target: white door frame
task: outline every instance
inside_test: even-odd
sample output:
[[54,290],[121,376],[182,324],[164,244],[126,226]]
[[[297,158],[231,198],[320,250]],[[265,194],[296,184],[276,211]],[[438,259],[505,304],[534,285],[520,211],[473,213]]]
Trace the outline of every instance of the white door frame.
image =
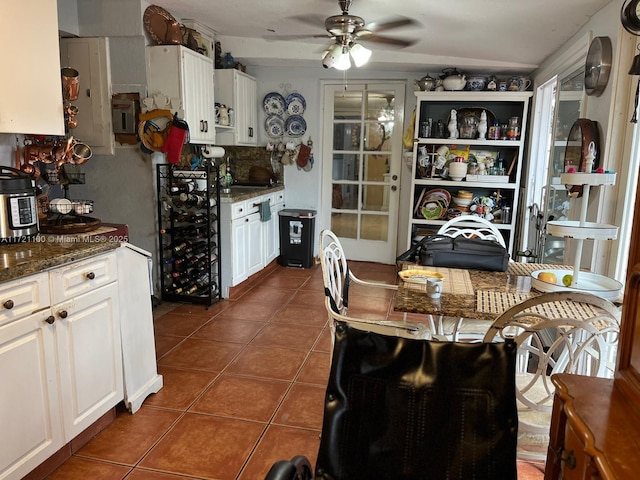
[[[394,124],[393,133],[390,143],[390,157],[389,172],[384,181],[367,183],[386,186],[389,193],[383,198],[388,204],[388,210],[373,213],[388,216],[388,241],[380,241],[346,238],[340,238],[348,260],[371,261],[389,264],[395,264],[398,233],[398,213],[400,206],[400,179],[402,159],[402,138],[404,122],[404,110],[406,81],[383,80],[379,81],[353,80],[348,84],[347,91],[382,90],[394,91]],[[322,162],[321,213],[320,223],[329,228],[332,221],[332,190],[334,103],[335,93],[346,87],[340,81],[322,81],[321,86],[321,103],[323,107],[322,124],[323,128],[322,143],[323,160]],[[357,214],[363,207],[359,203],[358,209],[347,212]]]

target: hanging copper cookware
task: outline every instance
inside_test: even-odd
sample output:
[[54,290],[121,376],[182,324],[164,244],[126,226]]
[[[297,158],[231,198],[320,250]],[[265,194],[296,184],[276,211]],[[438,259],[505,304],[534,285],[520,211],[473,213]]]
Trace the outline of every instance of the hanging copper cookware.
[[62,87],[63,98],[67,102],[69,102],[77,100],[79,93],[79,73],[77,70],[70,67],[65,67],[61,69]]

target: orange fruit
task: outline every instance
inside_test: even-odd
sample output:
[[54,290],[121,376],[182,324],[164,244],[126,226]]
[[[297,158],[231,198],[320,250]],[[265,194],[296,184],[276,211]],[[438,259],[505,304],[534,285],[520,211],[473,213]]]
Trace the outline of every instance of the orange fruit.
[[550,272],[543,272],[545,271],[538,273],[538,280],[548,283],[553,284],[557,284],[557,277],[554,273]]

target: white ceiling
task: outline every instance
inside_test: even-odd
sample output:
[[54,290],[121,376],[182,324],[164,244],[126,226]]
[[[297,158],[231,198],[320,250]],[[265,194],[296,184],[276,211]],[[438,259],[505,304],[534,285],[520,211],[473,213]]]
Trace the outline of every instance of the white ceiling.
[[[375,22],[400,15],[417,20],[420,24],[383,33],[389,36],[418,39],[414,45],[398,50],[372,41],[364,44],[374,52],[370,62],[365,68],[380,70],[396,70],[434,72],[446,66],[457,66],[468,72],[489,73],[505,71],[527,73],[536,69],[544,59],[570,39],[592,16],[613,0],[354,0],[349,13],[364,18],[365,22]],[[274,36],[324,34],[324,17],[341,14],[337,0],[158,0],[151,3],[165,8],[178,19],[191,18],[215,31],[224,51],[230,51],[236,59],[248,65],[319,66],[321,53],[330,42],[329,38],[311,39],[273,40]]]

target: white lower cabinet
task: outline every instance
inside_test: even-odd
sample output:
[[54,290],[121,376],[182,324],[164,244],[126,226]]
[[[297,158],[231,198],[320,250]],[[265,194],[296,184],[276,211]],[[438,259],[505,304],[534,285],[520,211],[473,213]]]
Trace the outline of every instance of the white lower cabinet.
[[55,318],[56,336],[65,437],[65,441],[70,441],[100,417],[123,398],[122,358],[118,309],[117,282],[113,282],[94,291],[53,306],[53,314]]
[[247,263],[246,258],[247,246],[248,224],[243,217],[231,221],[230,226],[230,235],[226,236],[228,242],[225,246],[227,249],[227,254],[222,257],[227,261],[223,265],[231,263],[232,267],[228,274],[231,280],[229,286],[229,281],[226,282],[227,294],[222,296],[228,296],[228,287],[239,284],[248,278],[247,269]]
[[[122,366],[132,362],[123,346],[121,323],[129,321],[128,316],[122,314],[116,252],[110,252],[20,279],[0,284],[0,426],[0,480],[17,480],[22,478],[124,399],[124,378],[135,365]],[[137,349],[155,362],[153,335],[136,338]],[[155,392],[161,385],[161,379],[155,371],[145,373],[147,379],[141,382],[152,384]],[[147,312],[138,311],[142,318],[152,320],[150,295]],[[140,278],[149,281],[145,263],[145,270],[140,273]],[[142,283],[142,291],[149,291],[149,283]],[[152,332],[152,324],[145,329]]]
[[65,443],[62,424],[57,372],[57,365],[55,341],[55,326],[46,323],[51,314],[50,307],[23,317],[18,320],[0,326],[0,426],[0,442],[3,446],[0,450],[0,479],[21,479],[30,471],[53,454]]
[[[252,275],[260,271],[279,255],[279,225],[278,212],[284,208],[284,194],[281,190],[239,202],[221,204],[220,214],[222,231],[221,242],[222,275],[221,290],[223,298],[229,298],[229,288],[239,284]],[[270,202],[271,218],[262,222],[259,211],[259,204],[265,201]]]
[[273,217],[266,230],[265,247],[266,245],[266,265],[277,259],[280,253],[279,217],[279,212],[284,209],[284,196],[283,192],[276,192],[273,196],[273,201],[271,211]]
[[255,274],[264,268],[265,264],[265,240],[264,230],[268,228],[268,224],[272,223],[273,219],[269,220],[267,223],[261,222],[259,213],[254,213],[246,216],[247,230],[247,246],[246,250],[247,272],[248,276]]

